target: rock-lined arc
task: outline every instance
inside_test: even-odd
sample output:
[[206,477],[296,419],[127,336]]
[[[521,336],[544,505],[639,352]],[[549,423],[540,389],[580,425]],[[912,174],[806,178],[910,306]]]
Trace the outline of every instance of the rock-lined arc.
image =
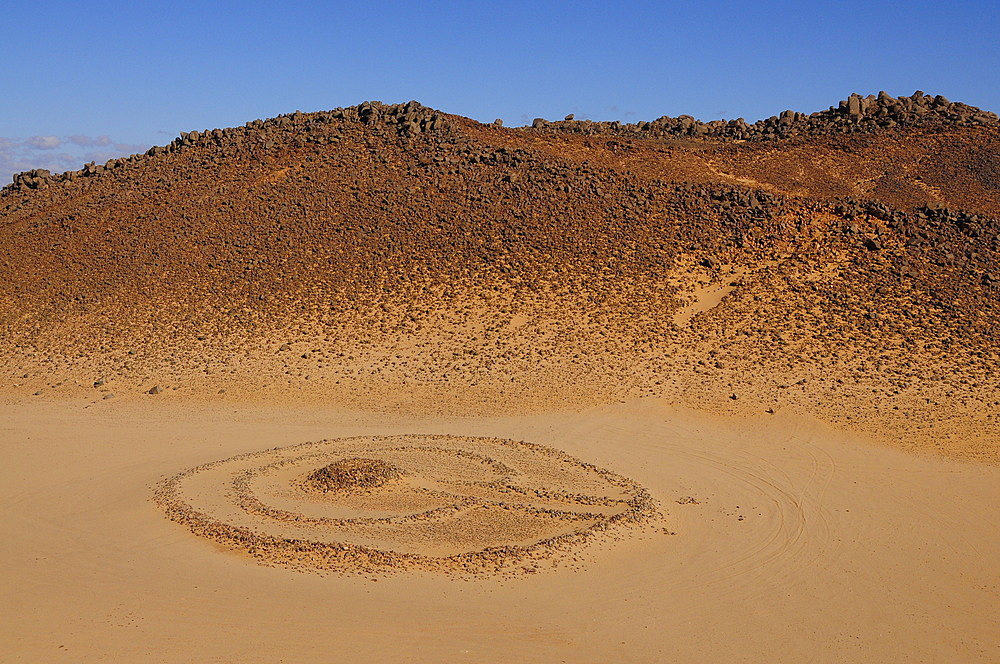
[[583,542],[616,526],[641,523],[657,513],[647,491],[631,480],[538,444],[504,439],[421,434],[334,439],[245,454],[195,467],[162,481],[153,497],[170,518],[189,527],[195,534],[248,553],[263,562],[305,569],[363,573],[409,569],[419,569],[466,574],[515,572],[543,560],[556,561]]

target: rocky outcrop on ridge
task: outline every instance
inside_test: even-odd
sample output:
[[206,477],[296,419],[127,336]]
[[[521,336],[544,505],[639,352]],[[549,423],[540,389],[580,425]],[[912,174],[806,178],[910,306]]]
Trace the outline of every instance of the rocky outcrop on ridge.
[[910,96],[894,97],[883,91],[876,95],[862,96],[854,93],[836,107],[810,114],[787,110],[778,115],[749,124],[742,118],[704,122],[687,115],[676,117],[664,116],[653,121],[634,123],[578,121],[569,116],[563,121],[553,122],[537,118],[532,124],[532,128],[593,135],[603,134],[642,137],[684,137],[732,140],[765,141],[801,136],[873,133],[899,128],[945,126],[997,126],[1000,122],[996,114],[961,103],[952,102],[942,96],[931,96],[919,91]]
[[286,142],[325,145],[338,139],[329,130],[331,125],[340,122],[354,122],[370,127],[379,126],[389,128],[402,136],[414,136],[421,133],[444,130],[449,122],[443,114],[413,101],[403,104],[387,105],[377,101],[369,101],[356,106],[315,113],[296,112],[265,120],[254,120],[241,127],[185,132],[165,146],[154,146],[144,154],[112,159],[102,165],[90,162],[81,169],[54,174],[42,168],[15,174],[12,183],[4,188],[17,191],[42,188],[100,174],[106,171],[121,168],[142,162],[144,158],[170,154],[195,146],[217,146],[221,157],[231,157],[242,151],[264,151]]

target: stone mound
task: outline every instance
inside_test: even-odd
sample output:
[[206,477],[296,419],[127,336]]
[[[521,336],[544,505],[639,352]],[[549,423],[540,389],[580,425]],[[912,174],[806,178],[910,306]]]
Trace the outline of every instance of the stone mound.
[[309,474],[308,481],[314,488],[324,492],[351,489],[380,487],[388,482],[401,476],[401,472],[395,465],[376,459],[352,458],[337,461],[327,465]]

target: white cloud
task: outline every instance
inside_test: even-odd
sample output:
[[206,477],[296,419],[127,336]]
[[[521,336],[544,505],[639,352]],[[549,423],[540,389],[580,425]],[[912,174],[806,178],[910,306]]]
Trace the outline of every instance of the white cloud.
[[81,147],[101,147],[111,145],[113,142],[108,135],[102,135],[95,137],[84,135],[72,135],[66,138],[70,142]]
[[86,135],[72,135],[67,137],[68,141],[73,144],[82,147],[92,147],[94,138]]
[[60,138],[56,136],[34,136],[24,141],[26,145],[42,150],[46,150],[58,148],[62,142]]

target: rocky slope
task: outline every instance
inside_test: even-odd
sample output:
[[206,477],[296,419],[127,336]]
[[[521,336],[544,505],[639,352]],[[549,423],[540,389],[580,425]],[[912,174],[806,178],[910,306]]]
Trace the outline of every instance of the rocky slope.
[[1000,127],[994,114],[919,93],[906,98],[852,96],[838,107],[808,116],[792,112],[756,123],[700,123],[684,117],[631,125],[566,121],[519,129],[481,124],[420,106],[371,103],[322,113],[296,113],[235,128],[193,132],[143,154],[64,174],[22,173],[0,195],[0,389],[10,398],[90,397],[326,399],[357,405],[454,412],[499,411],[658,396],[711,408],[761,414],[788,406],[905,446],[934,448],[958,456],[997,459],[998,299],[1000,292]]

